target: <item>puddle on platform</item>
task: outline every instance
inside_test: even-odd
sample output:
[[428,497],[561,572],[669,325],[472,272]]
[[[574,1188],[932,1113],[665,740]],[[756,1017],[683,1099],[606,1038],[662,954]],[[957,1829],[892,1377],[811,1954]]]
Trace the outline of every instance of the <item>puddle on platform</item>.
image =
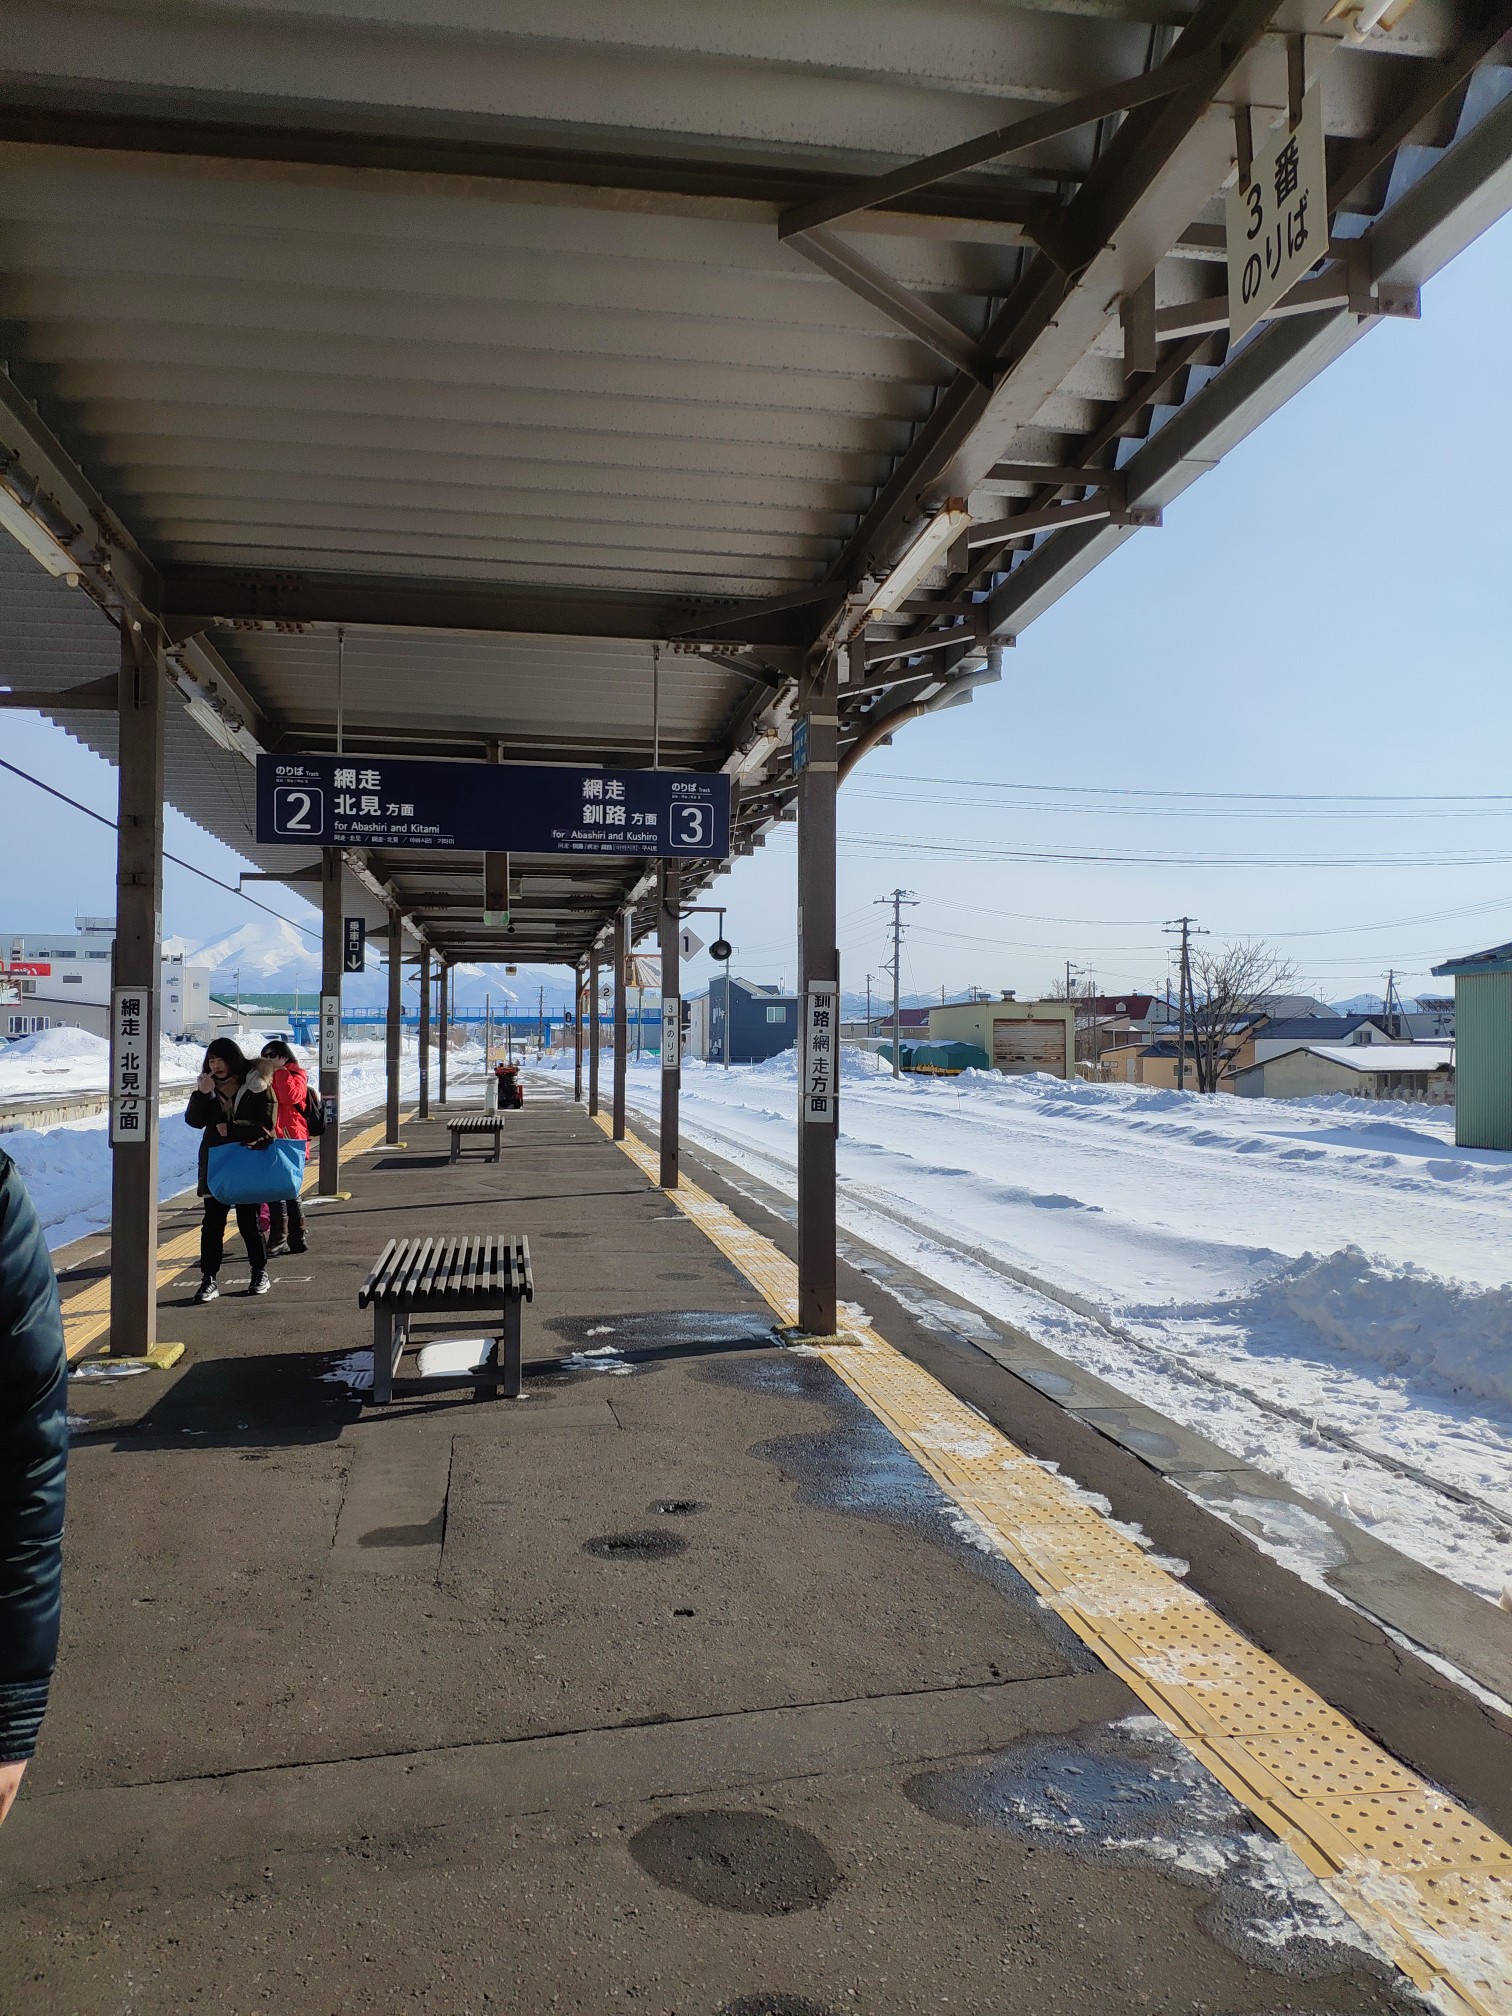
[[[1032,1846],[1055,1848],[1080,1860],[1146,1867],[1209,1895],[1198,1916],[1205,1929],[1248,1964],[1309,1980],[1362,1966],[1383,1989],[1396,1978],[1352,1921],[1341,1912],[1292,1851],[1259,1826],[1156,1717],[1136,1715],[1083,1729],[1069,1737],[1028,1737],[968,1766],[920,1773],[904,1787],[911,1801],[932,1817],[955,1825],[991,1828]],[[1421,2005],[1404,1998],[1386,2000],[1382,2008],[1405,2011]]]
[[[823,1906],[841,1883],[842,1873],[820,1840],[806,1830],[767,1813],[708,1810],[667,1813],[639,1830],[628,1843],[631,1856],[654,1881],[714,1908],[757,1916],[779,1916]],[[781,2008],[769,1998],[754,2007]]]
[[821,1403],[829,1412],[831,1427],[818,1433],[796,1434],[758,1443],[749,1453],[776,1465],[797,1482],[800,1503],[880,1521],[903,1528],[945,1549],[965,1569],[988,1582],[1018,1609],[1031,1612],[1070,1672],[1096,1671],[1099,1663],[1058,1615],[1046,1607],[1036,1593],[1000,1553],[989,1535],[956,1504],[823,1361],[788,1349],[707,1366],[700,1377],[764,1396],[801,1398]]

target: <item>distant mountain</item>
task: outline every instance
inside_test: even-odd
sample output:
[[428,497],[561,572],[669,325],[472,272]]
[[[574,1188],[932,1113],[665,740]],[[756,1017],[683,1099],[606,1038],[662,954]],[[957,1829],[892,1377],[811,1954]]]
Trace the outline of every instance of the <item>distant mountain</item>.
[[[196,946],[183,939],[168,940],[164,950],[183,953],[189,963],[211,968],[213,992],[223,995],[237,988],[245,1001],[268,995],[315,997],[320,985],[319,944],[282,919],[258,918]],[[454,999],[461,1008],[482,1008],[489,999],[497,1009],[509,1005],[534,1013],[543,987],[547,1011],[557,1011],[571,1003],[571,980],[563,968],[523,966],[509,975],[502,964],[462,963],[453,969]],[[349,1006],[367,1008],[381,1004],[386,996],[387,978],[380,939],[369,937],[365,973],[345,977],[342,995]],[[406,999],[414,999],[415,970],[406,967]]]
[[[1375,1015],[1384,1012],[1384,997],[1376,994],[1360,993],[1344,1001],[1330,1004],[1335,1013],[1342,1015]],[[1404,997],[1401,1001],[1402,1012],[1414,1012],[1420,1007],[1416,998]]]

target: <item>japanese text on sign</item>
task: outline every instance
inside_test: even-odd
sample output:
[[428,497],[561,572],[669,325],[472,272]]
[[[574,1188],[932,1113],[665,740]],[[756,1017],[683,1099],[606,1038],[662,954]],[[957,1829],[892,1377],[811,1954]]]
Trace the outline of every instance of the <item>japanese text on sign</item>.
[[268,844],[359,845],[560,854],[604,854],[659,858],[723,858],[729,851],[730,778],[722,772],[610,771],[553,765],[472,764],[408,758],[376,759],[364,765],[317,755],[258,757],[258,839]]
[[663,1071],[677,1071],[680,1067],[681,1043],[681,997],[663,996],[662,1007],[661,1061]]
[[322,995],[320,1006],[320,1028],[319,1067],[322,1072],[338,1072],[340,1067],[340,995]]
[[1230,342],[1236,342],[1264,317],[1327,251],[1327,190],[1321,103],[1316,86],[1304,96],[1300,120],[1294,129],[1283,125],[1270,134],[1253,159],[1249,181],[1237,183],[1227,196],[1226,221]]
[[358,974],[365,970],[365,920],[360,917],[345,917],[344,921],[343,972]]
[[152,1120],[152,1105],[148,1074],[149,1047],[156,1038],[151,1026],[150,994],[145,989],[119,988],[112,989],[110,1138],[112,1145],[146,1143]]
[[837,1113],[839,1037],[839,987],[833,982],[810,982],[807,992],[807,1013],[802,1098],[803,1120],[833,1124]]

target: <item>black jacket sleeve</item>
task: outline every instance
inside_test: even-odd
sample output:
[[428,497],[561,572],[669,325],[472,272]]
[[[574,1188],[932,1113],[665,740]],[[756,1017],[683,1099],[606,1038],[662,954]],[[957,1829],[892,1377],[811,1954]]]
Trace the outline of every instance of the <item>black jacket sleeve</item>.
[[193,1128],[204,1129],[224,1119],[224,1112],[215,1094],[202,1092],[196,1087],[190,1094],[185,1114],[186,1123]]
[[45,1708],[58,1644],[67,1439],[66,1414],[66,1357],[57,1283],[40,1223],[13,1162],[0,1152],[0,1763],[31,1757]]

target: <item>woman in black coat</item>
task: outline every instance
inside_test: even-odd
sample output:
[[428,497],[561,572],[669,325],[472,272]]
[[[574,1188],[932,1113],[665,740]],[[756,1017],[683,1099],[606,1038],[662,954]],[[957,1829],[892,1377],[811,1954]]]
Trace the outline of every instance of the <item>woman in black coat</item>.
[[[210,1194],[208,1172],[210,1147],[229,1141],[255,1146],[274,1138],[276,1106],[270,1081],[230,1038],[217,1038],[208,1045],[202,1073],[190,1097],[185,1117],[189,1125],[203,1130],[198,1167],[198,1193],[205,1199],[200,1244],[201,1282],[193,1300],[205,1304],[217,1298],[226,1222],[231,1208]],[[258,1295],[269,1292],[266,1245],[258,1221],[258,1206],[252,1204],[235,1206],[237,1226],[246,1247],[251,1273],[248,1293]]]

